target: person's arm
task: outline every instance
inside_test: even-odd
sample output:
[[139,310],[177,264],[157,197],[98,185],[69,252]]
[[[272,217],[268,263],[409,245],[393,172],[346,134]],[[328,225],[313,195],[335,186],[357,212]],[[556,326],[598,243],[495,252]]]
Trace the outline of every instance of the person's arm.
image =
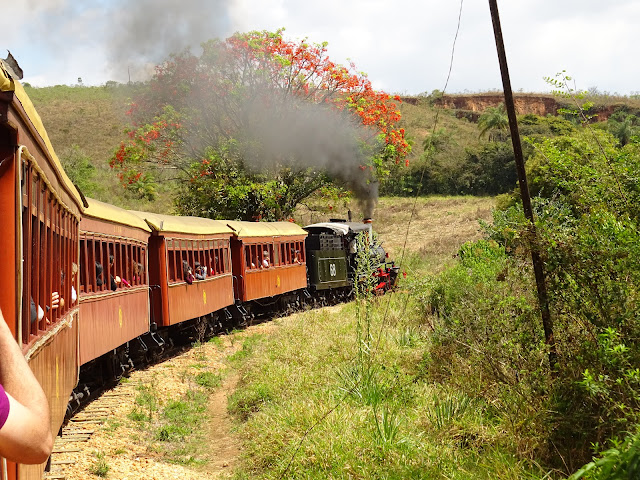
[[50,455],[53,447],[53,441],[50,422],[50,414],[47,399],[40,385],[26,362],[19,346],[0,312],[0,383],[6,392],[10,405],[9,414],[5,423],[0,430],[0,455],[12,461],[28,464],[44,463]]

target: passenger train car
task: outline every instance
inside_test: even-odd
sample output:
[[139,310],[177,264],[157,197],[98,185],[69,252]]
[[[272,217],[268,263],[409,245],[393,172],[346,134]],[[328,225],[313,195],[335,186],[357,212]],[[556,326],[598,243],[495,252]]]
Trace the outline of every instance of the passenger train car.
[[[52,431],[57,432],[63,422],[69,397],[78,380],[78,362],[79,304],[72,300],[73,291],[78,289],[76,270],[78,264],[79,224],[84,208],[80,195],[67,176],[54,152],[39,116],[22,88],[0,64],[0,218],[2,222],[2,233],[0,237],[0,309],[49,401],[51,412]],[[17,465],[11,462],[2,461],[2,478],[15,479],[41,479],[44,465]]]
[[[0,216],[3,228],[0,238],[0,309],[49,401],[52,432],[58,432],[66,416],[94,394],[136,366],[152,361],[168,346],[177,341],[199,339],[234,326],[245,325],[258,316],[281,312],[307,304],[325,303],[350,298],[358,281],[356,270],[356,241],[359,234],[367,235],[369,258],[377,263],[375,290],[385,291],[395,283],[398,268],[386,261],[380,247],[374,244],[370,224],[338,220],[302,228],[291,222],[245,222],[174,216],[126,210],[86,197],[70,182],[54,152],[41,121],[24,90],[0,62]],[[25,466],[4,461],[0,464],[6,479],[40,479],[47,465]]]

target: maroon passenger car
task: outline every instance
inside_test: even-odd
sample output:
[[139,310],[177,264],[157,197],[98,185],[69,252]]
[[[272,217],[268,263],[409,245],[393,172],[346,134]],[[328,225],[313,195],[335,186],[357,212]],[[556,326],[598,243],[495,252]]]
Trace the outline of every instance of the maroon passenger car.
[[[190,320],[208,316],[233,304],[233,284],[231,268],[230,241],[232,230],[222,222],[196,217],[162,215],[143,212],[131,212],[146,220],[152,231],[149,243],[149,278],[151,289],[152,321],[158,325],[166,327]],[[203,279],[188,278],[185,266],[190,269],[195,278],[197,263],[205,273]]]
[[[2,233],[0,237],[0,307],[6,322],[21,346],[29,365],[47,396],[51,413],[51,431],[57,433],[62,423],[70,394],[78,379],[77,345],[78,341],[78,303],[72,301],[72,289],[78,289],[77,275],[72,275],[78,264],[78,223],[83,210],[79,194],[65,173],[52,147],[40,118],[22,87],[0,63],[0,218],[2,222]],[[11,479],[41,479],[45,465],[17,465],[0,459],[0,477]]]
[[299,302],[298,292],[306,288],[307,284],[306,261],[304,244],[307,232],[292,222],[258,222],[226,221],[225,223],[234,231],[231,247],[233,263],[233,273],[236,280],[235,295],[237,301],[256,313],[262,310],[269,310],[282,307],[289,303]]
[[88,204],[80,224],[80,364],[83,365],[149,331],[149,288],[147,278],[147,247],[151,230],[145,221],[126,210],[88,198]]

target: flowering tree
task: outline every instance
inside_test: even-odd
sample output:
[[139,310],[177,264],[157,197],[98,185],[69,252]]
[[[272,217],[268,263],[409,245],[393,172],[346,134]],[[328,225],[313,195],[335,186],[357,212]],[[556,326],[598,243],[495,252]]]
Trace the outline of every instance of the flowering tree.
[[[283,218],[289,215],[298,202],[332,181],[363,196],[370,194],[377,178],[386,174],[390,165],[404,161],[410,148],[398,123],[401,117],[396,104],[400,99],[374,90],[366,76],[356,72],[353,63],[348,68],[332,62],[327,55],[326,46],[285,40],[281,30],[274,32],[251,32],[205,43],[200,58],[185,52],[174,56],[158,67],[146,93],[132,103],[128,114],[131,120],[128,141],[122,143],[110,161],[125,186],[146,191],[159,172],[176,172],[175,178],[187,179],[179,204],[188,213],[214,217],[259,218]],[[237,211],[232,208],[217,209],[215,205],[238,194],[227,190],[244,187],[261,194]],[[275,207],[264,211],[266,203]]]

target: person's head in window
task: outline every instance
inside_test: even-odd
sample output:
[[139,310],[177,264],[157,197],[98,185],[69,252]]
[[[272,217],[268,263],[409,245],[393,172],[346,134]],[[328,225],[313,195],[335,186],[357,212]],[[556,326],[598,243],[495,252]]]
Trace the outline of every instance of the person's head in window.
[[76,302],[77,298],[77,293],[75,289],[76,279],[77,274],[78,270],[78,265],[74,262],[72,262],[71,273],[71,301],[73,305]]
[[115,271],[114,270],[114,257],[113,255],[109,255],[110,275],[110,287],[112,291],[113,291],[117,290],[118,286],[121,282],[121,280],[120,276],[116,275],[114,276]]
[[142,282],[143,280],[144,268],[142,264],[134,261],[133,264],[133,280],[136,282]]
[[95,261],[95,264],[97,285],[99,286],[103,285],[103,281],[102,277],[103,271],[103,267],[100,262]]
[[196,261],[195,264],[195,278],[198,280],[204,280],[206,277],[206,269],[200,263]]
[[195,278],[193,274],[192,268],[190,266],[187,261],[183,260],[182,264],[183,268],[183,277],[186,283],[188,284],[192,284]]

